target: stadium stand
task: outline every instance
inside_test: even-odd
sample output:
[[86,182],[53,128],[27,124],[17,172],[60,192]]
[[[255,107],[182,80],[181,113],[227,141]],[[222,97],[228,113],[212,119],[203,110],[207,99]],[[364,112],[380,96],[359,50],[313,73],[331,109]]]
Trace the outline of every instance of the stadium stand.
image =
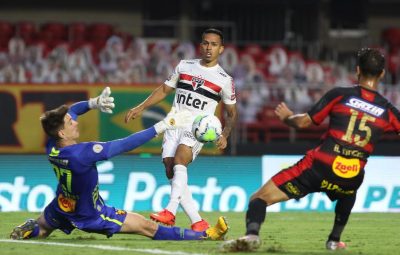
[[[101,83],[106,81],[112,84],[161,83],[172,71],[174,66],[183,58],[194,58],[197,52],[193,42],[173,42],[160,39],[155,42],[148,42],[142,38],[134,38],[129,34],[121,32],[111,24],[75,22],[68,24],[57,22],[48,22],[41,24],[25,21],[14,23],[0,20],[0,83]],[[299,131],[289,129],[278,120],[273,112],[274,106],[281,101],[285,101],[296,111],[304,111],[321,96],[323,92],[335,86],[342,86],[356,82],[353,74],[337,63],[306,58],[300,51],[290,49],[280,44],[273,44],[268,47],[262,47],[257,44],[247,44],[240,47],[228,43],[220,63],[235,79],[242,132],[242,139],[256,143],[274,140],[319,139],[326,127],[325,125]],[[398,79],[400,66],[400,28],[389,28],[382,33],[383,43],[388,45],[388,70],[394,79]],[[381,88],[396,106],[400,106],[400,92],[394,85],[393,88]],[[395,136],[389,136],[384,139],[393,139]]]

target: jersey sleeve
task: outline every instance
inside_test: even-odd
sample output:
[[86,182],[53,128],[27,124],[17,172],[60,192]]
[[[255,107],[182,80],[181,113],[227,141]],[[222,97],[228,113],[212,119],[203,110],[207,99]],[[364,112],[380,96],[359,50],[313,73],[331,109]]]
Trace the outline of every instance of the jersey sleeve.
[[338,88],[334,88],[326,93],[317,103],[313,105],[311,109],[307,112],[310,117],[314,123],[314,124],[318,125],[321,124],[331,111],[334,105],[340,101],[343,97],[343,96]]
[[75,103],[74,104],[70,106],[68,113],[70,114],[72,119],[75,120],[76,120],[78,116],[83,114],[90,110],[89,106],[88,101],[83,101]]
[[389,118],[389,122],[391,126],[392,130],[393,130],[398,134],[400,135],[400,113],[398,109],[396,108],[391,104],[389,104],[388,110]]
[[164,83],[165,84],[170,87],[175,88],[176,88],[177,85],[179,80],[180,74],[180,68],[182,61],[180,61],[180,62],[175,68],[173,72]]
[[79,160],[81,164],[86,165],[90,165],[98,161],[106,160],[113,157],[132,150],[138,147],[147,142],[153,138],[157,135],[154,126],[136,133],[130,135],[124,138],[114,140],[106,142],[92,142],[82,143],[75,146],[81,146],[76,149]]
[[98,161],[106,160],[107,159],[107,155],[109,148],[109,143],[105,142],[83,142],[85,143],[80,143],[75,145],[74,152],[82,165],[84,165],[88,166],[92,165]]
[[230,78],[223,88],[222,91],[221,97],[224,104],[235,104],[236,102],[235,87],[234,83],[233,78]]

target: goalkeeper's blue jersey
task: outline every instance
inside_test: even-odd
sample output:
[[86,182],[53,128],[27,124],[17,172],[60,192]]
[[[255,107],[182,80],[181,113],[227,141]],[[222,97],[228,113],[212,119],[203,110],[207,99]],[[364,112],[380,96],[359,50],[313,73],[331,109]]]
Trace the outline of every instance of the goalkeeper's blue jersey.
[[[57,206],[56,210],[64,215],[69,219],[73,218],[75,221],[99,216],[104,203],[103,199],[99,196],[98,173],[96,163],[98,161],[106,160],[112,157],[134,149],[145,143],[155,137],[158,134],[153,126],[147,129],[130,135],[124,138],[105,142],[88,142],[75,144],[61,148],[57,148],[54,139],[50,139],[46,146],[46,153],[58,180],[58,184],[56,194]],[[73,104],[70,108],[68,112],[71,116],[75,121],[79,115],[86,113],[89,109],[87,100]]]
[[[46,152],[50,163],[55,173],[58,183],[56,193],[57,206],[56,210],[63,214],[68,218],[72,218],[76,220],[87,219],[98,215],[104,203],[103,199],[99,196],[98,177],[98,173],[96,165],[97,161],[108,159],[107,155],[111,142],[102,143],[100,142],[88,142],[75,144],[61,148],[57,148],[54,139],[50,138],[46,146]],[[89,109],[87,100],[73,104],[68,111],[72,119],[77,120],[78,116],[86,113]]]
[[109,143],[89,142],[72,145],[61,148],[56,148],[54,140],[50,139],[47,145],[47,149],[48,159],[52,166],[58,180],[58,184],[56,193],[56,197],[58,204],[57,210],[61,213],[71,216],[78,220],[93,217],[91,216],[98,215],[104,203],[103,199],[99,196],[98,174],[96,162],[107,159],[106,153],[109,148]]

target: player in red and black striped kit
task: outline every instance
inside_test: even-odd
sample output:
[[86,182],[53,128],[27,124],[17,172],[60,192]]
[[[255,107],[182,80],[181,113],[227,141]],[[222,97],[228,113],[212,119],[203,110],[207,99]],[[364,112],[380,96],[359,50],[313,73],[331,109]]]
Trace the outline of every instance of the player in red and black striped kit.
[[362,183],[364,175],[364,169],[368,157],[373,151],[375,144],[385,132],[393,131],[400,134],[400,112],[390,102],[377,92],[377,87],[380,80],[384,75],[385,58],[377,49],[365,48],[358,51],[358,64],[357,68],[358,84],[352,87],[345,87],[335,88],[327,92],[307,113],[295,114],[283,103],[278,105],[275,112],[280,119],[289,126],[297,128],[306,128],[313,124],[319,125],[325,118],[329,117],[329,128],[323,136],[320,145],[306,153],[304,157],[294,165],[281,171],[274,176],[251,197],[246,216],[246,235],[238,239],[225,242],[222,247],[226,251],[254,250],[260,246],[259,231],[266,215],[266,207],[275,203],[288,200],[293,198],[297,199],[314,192],[325,192],[332,201],[336,201],[334,225],[326,243],[326,249],[331,250],[341,249],[347,246],[339,240],[347,222],[356,199],[357,190]]

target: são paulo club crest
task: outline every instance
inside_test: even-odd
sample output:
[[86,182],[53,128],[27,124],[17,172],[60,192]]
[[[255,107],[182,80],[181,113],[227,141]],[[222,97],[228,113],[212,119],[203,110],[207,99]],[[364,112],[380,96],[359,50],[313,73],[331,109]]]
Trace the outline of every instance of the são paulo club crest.
[[194,90],[198,90],[196,89],[198,88],[204,84],[204,80],[200,78],[196,77],[192,77],[192,85]]

